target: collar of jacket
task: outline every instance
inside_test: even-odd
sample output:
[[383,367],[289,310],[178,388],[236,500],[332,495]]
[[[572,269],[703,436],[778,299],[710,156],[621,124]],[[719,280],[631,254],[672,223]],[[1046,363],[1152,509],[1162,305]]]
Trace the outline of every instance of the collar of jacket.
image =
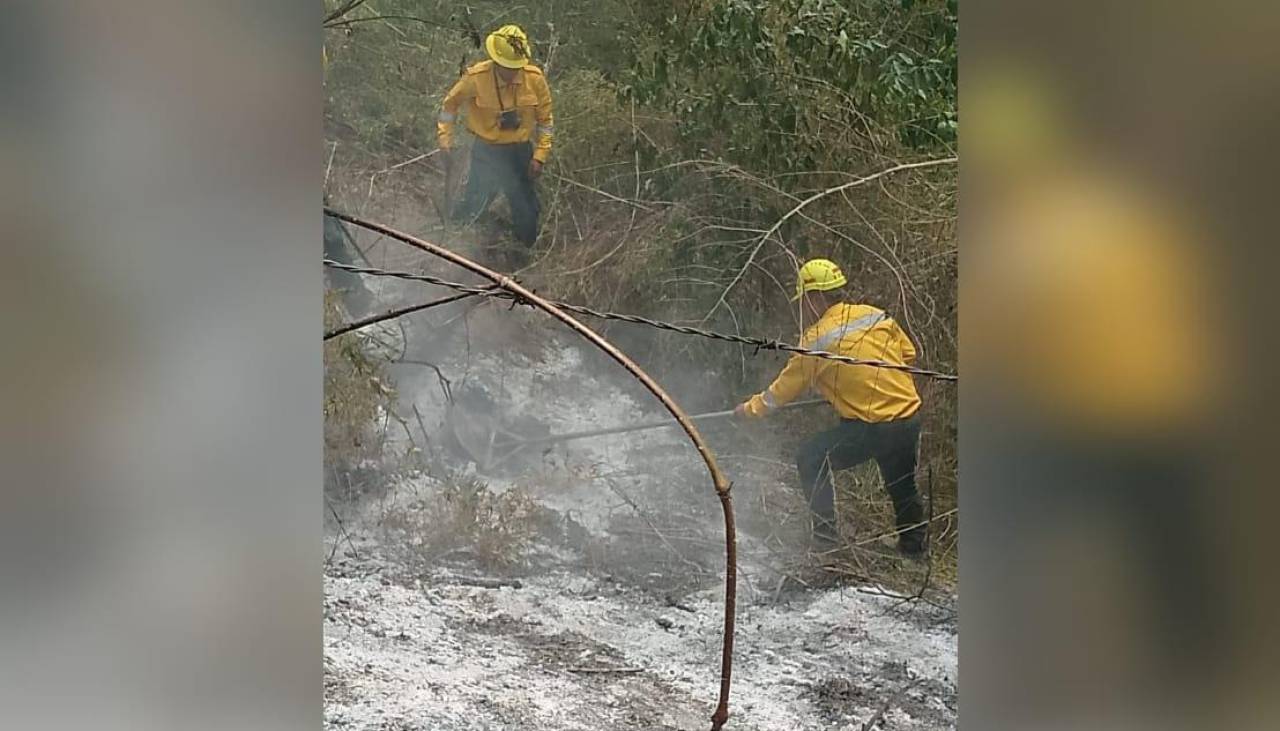
[[[867,324],[877,324],[880,319],[888,319],[887,313],[872,305],[838,302],[826,310],[813,324],[807,327],[802,335],[802,339],[807,343],[817,342],[826,332],[830,327],[840,327],[856,324],[863,326]],[[856,318],[851,310],[860,308],[867,310]],[[863,317],[868,318],[862,322]]]
[[523,69],[517,70],[517,72],[510,82],[505,82],[498,75],[497,69],[498,65],[491,61],[490,64],[489,72],[500,84],[507,85],[519,85],[523,84],[524,77],[525,73]]
[[847,310],[859,306],[852,303],[846,302],[838,302],[825,310],[813,326],[815,327],[829,320],[846,319],[850,316]]

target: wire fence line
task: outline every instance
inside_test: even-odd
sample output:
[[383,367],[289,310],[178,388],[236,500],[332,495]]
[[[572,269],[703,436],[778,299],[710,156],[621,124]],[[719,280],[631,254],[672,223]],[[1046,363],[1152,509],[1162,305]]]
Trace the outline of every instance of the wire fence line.
[[[728,334],[627,314],[602,311],[576,304],[553,301],[554,306],[567,311],[603,320],[618,321],[641,325],[672,332],[750,346],[757,351],[774,350],[815,357],[848,364],[875,367],[901,371],[941,381],[956,382],[959,375],[878,360],[854,358],[826,351],[809,349],[772,339]],[[520,297],[504,290],[455,282],[431,275],[346,264],[326,258],[323,262],[326,267],[362,275],[387,277],[430,284],[447,288],[468,296],[508,300],[518,304],[529,304]],[[342,331],[348,332],[357,328],[352,327]]]

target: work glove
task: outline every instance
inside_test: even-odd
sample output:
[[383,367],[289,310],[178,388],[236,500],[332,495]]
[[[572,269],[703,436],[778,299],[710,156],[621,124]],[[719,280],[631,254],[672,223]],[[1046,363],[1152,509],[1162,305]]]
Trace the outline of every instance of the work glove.
[[529,164],[528,171],[528,176],[530,180],[536,180],[541,175],[543,167],[543,163],[536,159],[532,159]]
[[746,407],[746,402],[735,407],[734,414],[735,419],[742,421],[747,421],[750,417],[747,412]]

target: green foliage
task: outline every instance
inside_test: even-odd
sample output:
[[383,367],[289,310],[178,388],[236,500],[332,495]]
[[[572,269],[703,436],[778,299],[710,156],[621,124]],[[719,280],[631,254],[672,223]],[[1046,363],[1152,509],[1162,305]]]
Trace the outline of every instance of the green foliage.
[[903,0],[900,4],[827,0],[717,0],[704,9],[653,17],[645,31],[636,37],[633,64],[623,91],[643,103],[664,104],[679,116],[685,138],[738,160],[767,161],[771,170],[806,170],[822,162],[825,129],[856,129],[869,136],[883,130],[911,149],[928,150],[952,146],[956,136],[956,5],[944,0]]
[[329,61],[326,73],[326,116],[330,127],[343,142],[371,151],[418,152],[435,148],[435,128],[440,102],[454,78],[465,46],[452,31],[426,26],[403,28],[404,37],[384,27],[364,23],[347,31],[329,31],[325,46]]
[[[474,0],[464,5],[446,0],[383,0],[353,9],[342,22],[350,23],[325,30],[327,116],[331,135],[374,154],[416,152],[432,149],[436,143],[436,120],[442,98],[462,68],[486,58],[479,43],[484,34],[504,23],[517,22],[531,34],[535,62],[546,68],[558,86],[560,69],[590,68],[605,76],[624,70],[628,56],[620,52],[621,22],[629,16],[631,4],[620,0],[599,0],[588,13],[541,3],[515,7],[499,0]],[[329,0],[329,11],[346,3]]]
[[[842,262],[861,301],[885,307],[909,330],[927,367],[955,370],[957,169],[952,165],[896,171],[828,196],[834,188],[912,161],[953,156],[956,136],[956,3],[948,0],[662,0],[512,5],[498,0],[383,0],[363,6],[352,15],[404,14],[426,21],[374,21],[326,31],[327,142],[336,143],[331,188],[337,205],[386,212],[421,225],[416,211],[431,211],[444,179],[432,163],[381,171],[435,147],[435,120],[442,96],[457,76],[459,64],[482,58],[465,26],[466,9],[482,31],[517,21],[532,35],[536,61],[548,69],[556,107],[556,149],[540,185],[544,226],[531,275],[546,295],[614,310],[794,341],[800,332],[795,309],[786,305],[797,258],[823,255]],[[758,389],[776,373],[782,358],[681,335],[605,325],[604,331],[694,409],[713,409]],[[939,512],[955,506],[955,388],[921,381],[926,418],[921,474],[932,474]],[[493,498],[460,488],[451,503],[422,524],[424,529],[441,524],[488,525],[486,516],[518,507],[494,507]],[[326,359],[344,369],[341,381],[362,389],[372,382],[354,354],[326,348]],[[380,412],[357,400],[331,413],[372,420]],[[336,435],[341,444],[368,444],[368,432],[347,431]],[[779,429],[776,448],[787,451],[787,429]],[[815,200],[795,216],[788,213],[811,196]],[[449,550],[448,540],[428,549]]]

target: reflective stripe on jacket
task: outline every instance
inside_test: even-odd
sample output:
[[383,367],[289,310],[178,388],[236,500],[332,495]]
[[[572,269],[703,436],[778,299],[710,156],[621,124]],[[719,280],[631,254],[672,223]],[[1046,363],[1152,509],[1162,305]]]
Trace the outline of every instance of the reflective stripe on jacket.
[[[921,403],[911,373],[869,365],[854,365],[798,354],[792,356],[780,374],[765,391],[752,397],[745,405],[748,416],[761,417],[812,389],[828,401],[842,418],[873,422],[882,422],[906,418],[918,412]],[[881,310],[870,306],[840,303],[830,308],[815,325],[805,332],[800,345],[808,349],[825,351],[860,359],[881,361],[901,365],[911,365],[915,359],[915,348],[897,323]]]
[[[530,65],[519,71],[510,85],[504,84],[495,74],[492,61],[484,61],[469,68],[450,90],[444,100],[437,126],[439,145],[442,149],[451,149],[454,143],[454,126],[460,112],[465,116],[468,129],[480,139],[493,144],[507,144],[534,141],[533,158],[545,163],[552,148],[553,122],[551,92],[540,68]],[[520,123],[518,128],[510,130],[500,129],[501,111],[513,109],[518,112]]]

